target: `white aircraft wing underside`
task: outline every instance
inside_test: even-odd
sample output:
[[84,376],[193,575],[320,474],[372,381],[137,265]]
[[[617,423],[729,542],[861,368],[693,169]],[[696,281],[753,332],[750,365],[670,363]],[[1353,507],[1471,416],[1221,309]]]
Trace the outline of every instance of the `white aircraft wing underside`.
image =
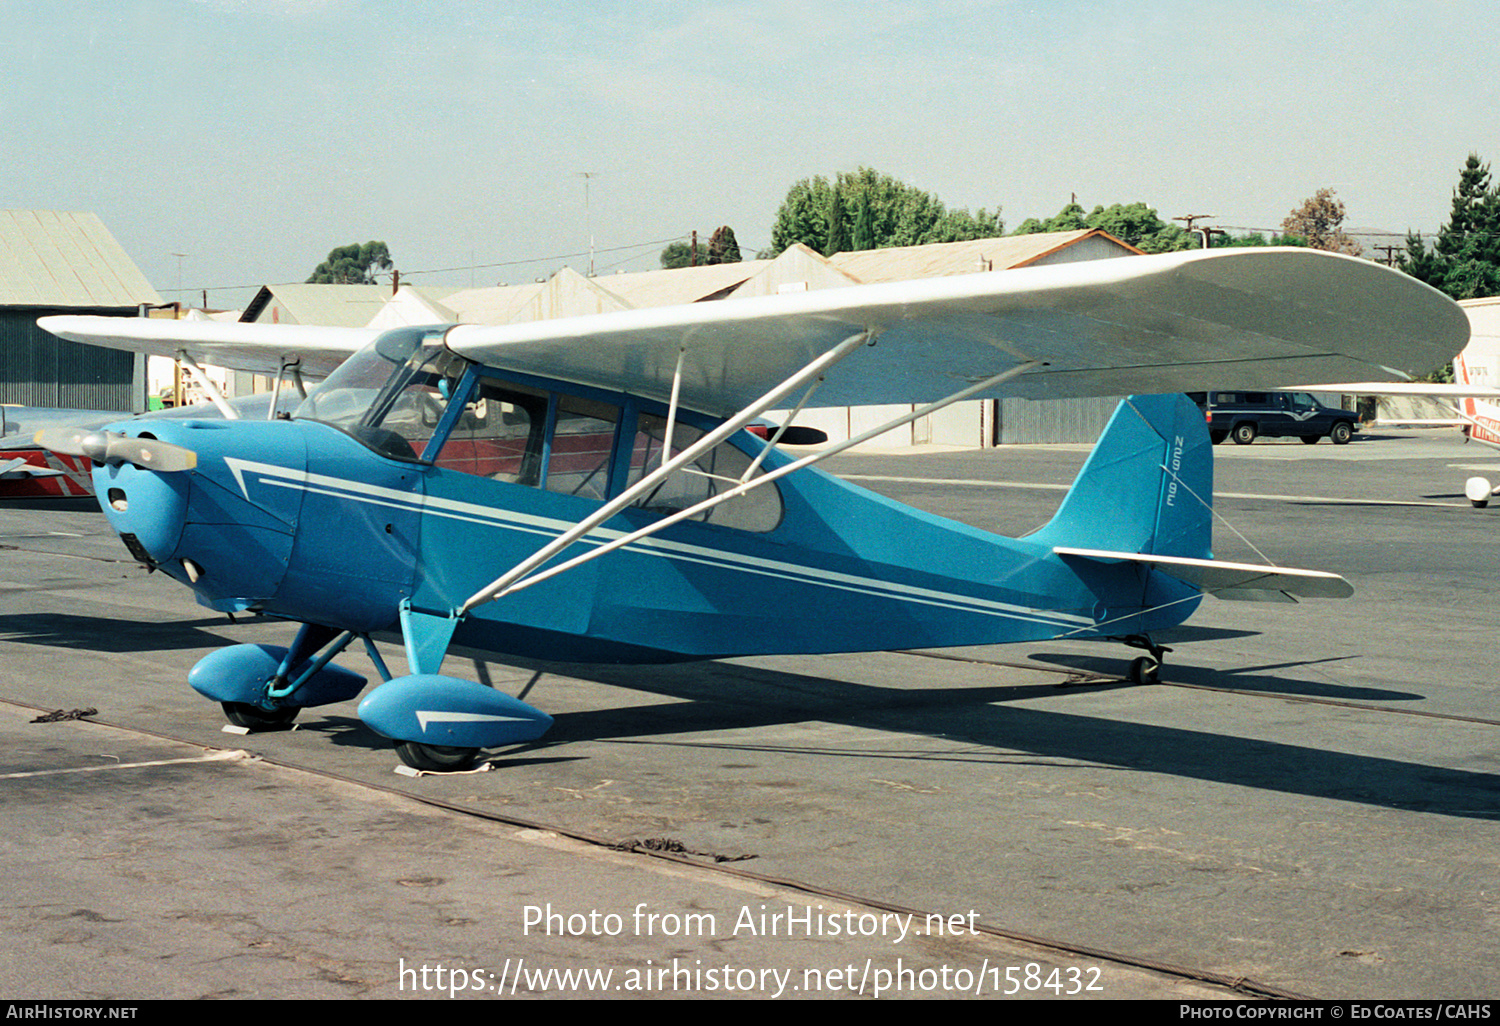
[[275,375],[284,361],[301,360],[302,371],[313,377],[323,377],[376,336],[375,330],[355,328],[74,315],[55,315],[38,319],[38,326],[63,339],[144,354],[174,357],[182,350],[201,364]]
[[504,326],[460,325],[446,337],[453,350],[497,367],[667,399],[680,346],[685,350],[682,405],[721,415],[738,410],[823,352],[862,330],[876,332],[875,344],[855,353],[827,374],[813,405],[854,405],[932,401],[1026,361],[1045,362],[988,393],[1031,398],[1287,386],[1293,382],[1420,373],[1452,358],[1469,339],[1469,320],[1452,300],[1404,274],[1368,261],[1306,249],[1200,251],[1115,259],[629,311]]

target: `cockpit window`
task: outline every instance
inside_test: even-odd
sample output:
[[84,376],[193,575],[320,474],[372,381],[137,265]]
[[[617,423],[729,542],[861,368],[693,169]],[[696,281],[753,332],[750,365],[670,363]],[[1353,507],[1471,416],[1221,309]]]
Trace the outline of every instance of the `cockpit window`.
[[387,333],[344,363],[296,410],[296,418],[316,420],[343,430],[381,454],[404,460],[417,460],[431,436],[468,363],[438,343],[423,344],[428,333],[424,330]]

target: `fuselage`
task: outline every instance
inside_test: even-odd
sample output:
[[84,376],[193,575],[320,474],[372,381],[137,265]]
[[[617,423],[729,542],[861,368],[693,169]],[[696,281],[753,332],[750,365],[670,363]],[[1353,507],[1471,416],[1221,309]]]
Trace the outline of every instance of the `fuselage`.
[[[157,473],[126,463],[96,467],[94,482],[102,507],[135,556],[185,583],[206,606],[367,633],[396,628],[401,605],[440,615],[454,613],[471,596],[657,467],[718,423],[680,410],[668,439],[666,407],[637,397],[488,369],[458,358],[419,329],[394,334],[342,367],[292,419],[268,421],[182,421],[116,425],[194,450],[198,468],[185,473]],[[575,661],[655,661],[763,653],[853,651],[1143,633],[1182,621],[1195,605],[1175,582],[1129,565],[1078,566],[1052,554],[1052,539],[1009,539],[911,509],[812,469],[802,469],[521,591],[478,605],[459,619],[453,642],[503,653]],[[740,431],[578,541],[563,557],[587,551],[787,462],[759,439]]]

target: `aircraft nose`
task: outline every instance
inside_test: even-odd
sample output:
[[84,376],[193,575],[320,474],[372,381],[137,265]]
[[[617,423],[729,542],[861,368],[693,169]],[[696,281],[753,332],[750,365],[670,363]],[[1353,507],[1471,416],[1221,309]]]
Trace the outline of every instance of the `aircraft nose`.
[[[132,461],[118,460],[112,462],[96,461],[93,472],[96,496],[108,520],[137,561],[152,566],[159,566],[171,558],[177,549],[185,526],[191,478],[189,474],[173,471],[148,469]],[[117,443],[114,447],[118,452],[122,447]]]

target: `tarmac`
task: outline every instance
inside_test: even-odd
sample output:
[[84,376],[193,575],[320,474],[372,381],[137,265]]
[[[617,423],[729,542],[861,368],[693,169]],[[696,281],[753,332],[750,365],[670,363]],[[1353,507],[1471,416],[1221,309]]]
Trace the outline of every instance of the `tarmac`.
[[[1491,695],[1499,509],[1472,510],[1461,494],[1469,466],[1500,472],[1500,462],[1446,433],[1390,431],[1343,447],[1270,442],[1217,448],[1216,556],[1336,571],[1356,586],[1352,600],[1269,605],[1207,601],[1175,638],[1158,686],[1120,680],[1134,652],[1115,643],[1069,642],[929,652],[745,659],[662,667],[468,663],[476,676],[556,716],[542,744],[495,754],[487,773],[409,777],[348,704],[305,711],[293,731],[237,735],[184,681],[193,662],[226,643],[288,643],[289,625],[209,613],[173,582],[134,565],[97,510],[31,504],[0,506],[0,870],[5,876],[0,994],[13,999],[691,997],[879,997],[1477,999],[1496,997],[1500,710]],[[842,455],[835,471],[916,506],[1006,534],[1045,522],[1088,449],[1037,446],[1000,450]],[[90,710],[86,718],[33,723],[39,712]],[[340,661],[374,677],[365,655]],[[399,645],[381,648],[399,673]],[[444,670],[464,674],[469,652]]]

